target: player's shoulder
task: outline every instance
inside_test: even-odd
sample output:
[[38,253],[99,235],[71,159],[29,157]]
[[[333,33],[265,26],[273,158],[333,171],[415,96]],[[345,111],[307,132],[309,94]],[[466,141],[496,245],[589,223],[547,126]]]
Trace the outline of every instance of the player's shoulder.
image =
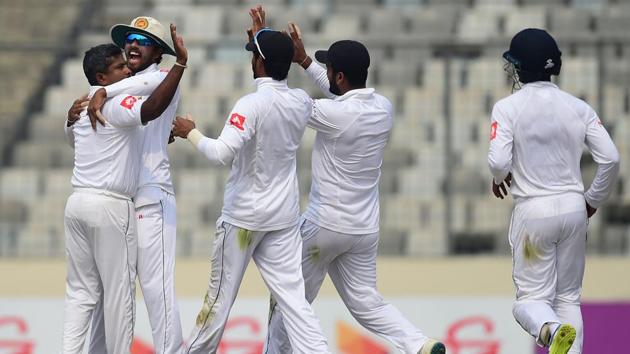
[[579,114],[584,114],[594,110],[593,109],[590,104],[583,99],[575,96],[559,88],[558,90],[558,94],[561,99],[575,111]]
[[390,111],[393,109],[393,105],[391,101],[386,97],[380,94],[375,92],[374,94],[375,100],[377,103],[385,108],[389,111]]

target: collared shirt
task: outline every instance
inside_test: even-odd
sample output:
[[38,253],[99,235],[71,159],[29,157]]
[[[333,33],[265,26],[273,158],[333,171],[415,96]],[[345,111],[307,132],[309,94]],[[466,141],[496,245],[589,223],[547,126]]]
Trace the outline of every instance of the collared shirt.
[[320,87],[325,94],[334,99],[319,99],[314,101],[313,110],[308,126],[317,131],[312,154],[312,182],[308,205],[304,213],[304,217],[319,226],[343,233],[352,234],[371,234],[379,231],[379,191],[378,186],[385,147],[388,141],[393,124],[392,104],[386,98],[376,93],[373,88],[367,88],[351,90],[341,96],[336,96],[330,93],[325,69],[314,63],[307,68],[307,73]]
[[[594,110],[585,102],[559,89],[555,84],[548,82],[536,82],[524,85],[522,89],[496,103],[492,112],[490,144],[488,162],[495,181],[502,182],[511,171],[513,178],[510,190],[517,201],[523,198],[544,196],[570,192],[584,194],[586,200],[592,207],[597,208],[602,204],[611,192],[619,170],[619,154],[609,135]],[[580,168],[580,161],[585,143],[598,167],[594,181],[585,194]]]
[[[108,118],[105,127],[99,124],[95,132],[92,128],[87,113],[83,111],[79,120],[74,123],[72,129],[75,151],[75,159],[72,180],[73,187],[95,189],[112,192],[130,198],[135,195],[140,167],[142,136],[140,129],[142,125],[140,111],[144,98],[143,96],[117,95],[106,102],[102,109],[102,113]],[[100,87],[93,85],[90,89],[90,96]]]
[[[138,184],[139,189],[135,199],[136,207],[157,202],[161,199],[161,190],[174,194],[170,170],[170,164],[167,150],[169,137],[175,117],[180,98],[179,87],[170,104],[160,117],[150,122],[142,129],[145,136],[142,151],[142,167]],[[160,70],[155,63],[144,70],[137,73],[132,77],[108,86],[106,88],[108,98],[121,94],[149,96],[166,77],[168,70]]]
[[312,109],[310,97],[302,90],[288,88],[286,81],[277,81],[270,78],[259,78],[255,80],[257,91],[240,98],[228,116],[223,131],[217,139],[203,137],[197,144],[197,148],[215,164],[225,164],[232,161],[232,166],[225,190],[222,217],[225,222],[250,230],[263,231],[280,230],[297,224],[299,220],[299,193],[296,169],[296,154]]

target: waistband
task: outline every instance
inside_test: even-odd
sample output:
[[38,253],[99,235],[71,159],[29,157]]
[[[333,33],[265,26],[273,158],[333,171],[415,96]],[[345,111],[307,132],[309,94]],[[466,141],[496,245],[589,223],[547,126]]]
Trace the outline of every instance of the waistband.
[[568,193],[563,193],[546,196],[524,198],[520,198],[516,202],[515,207],[515,211],[524,211],[531,217],[545,217],[563,214],[585,210],[585,202],[584,195],[576,192],[566,192]]
[[101,189],[91,188],[85,188],[75,187],[74,190],[75,193],[79,193],[92,194],[101,195],[117,199],[125,200],[126,201],[132,201],[131,197],[115,192],[110,191]]

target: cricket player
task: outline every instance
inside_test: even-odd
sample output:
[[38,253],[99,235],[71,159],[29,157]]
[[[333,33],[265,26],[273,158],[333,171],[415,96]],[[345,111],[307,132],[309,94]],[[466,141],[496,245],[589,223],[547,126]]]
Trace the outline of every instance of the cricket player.
[[[82,353],[86,332],[94,314],[97,327],[102,320],[103,333],[95,338],[104,342],[103,347],[90,345],[91,352],[128,353],[132,342],[135,317],[135,284],[137,253],[137,230],[132,199],[136,192],[141,166],[141,148],[144,137],[139,127],[159,117],[167,107],[175,93],[183,73],[183,67],[176,65],[149,98],[124,94],[115,96],[102,107],[107,119],[97,131],[93,130],[85,112],[80,114],[79,119],[65,123],[74,140],[75,158],[72,181],[74,192],[68,199],[64,216],[65,225],[67,262],[66,295],[63,335],[63,353]],[[119,47],[110,44],[95,47],[86,52],[83,63],[84,69],[92,94],[102,86],[114,83],[131,75]],[[175,26],[171,25],[171,34],[177,49],[178,61],[186,65],[187,55],[181,37],[177,37]],[[93,313],[98,306],[102,309],[103,315]]]
[[[379,237],[379,192],[378,187],[384,151],[393,123],[391,102],[366,86],[370,58],[367,48],[357,41],[344,40],[333,43],[328,50],[317,51],[314,58],[326,65],[326,69],[316,64],[305,52],[299,28],[291,23],[289,28],[295,49],[294,62],[299,63],[328,98],[314,100],[312,113],[307,126],[317,131],[312,154],[312,182],[308,205],[302,216],[301,233],[303,242],[302,265],[307,302],[312,303],[316,297],[326,275],[330,275],[331,280],[352,316],[365,328],[387,340],[402,352],[412,354],[445,354],[445,344],[428,338],[380,295],[376,286],[376,260]],[[272,304],[266,353],[290,353],[292,348],[286,337],[283,314]]]
[[[156,353],[180,353],[183,349],[183,341],[179,311],[174,288],[174,276],[176,245],[176,204],[167,151],[169,137],[180,99],[179,88],[162,117],[142,129],[146,136],[142,149],[142,167],[137,192],[134,197],[135,209],[138,228],[138,259],[137,270],[140,285],[147,308]],[[168,70],[160,70],[158,66],[164,54],[175,55],[174,49],[165,41],[164,28],[160,22],[151,17],[141,16],[132,20],[130,25],[119,24],[112,27],[110,32],[113,42],[125,51],[128,67],[135,76],[97,91],[90,102],[88,113],[94,126],[98,119],[97,114],[106,99],[124,93],[135,95],[150,95],[167,75]],[[180,65],[176,60],[175,65]]]
[[185,138],[214,164],[223,165],[231,163],[232,167],[226,187],[222,215],[218,220],[213,252],[209,288],[191,336],[188,340],[188,353],[216,353],[232,306],[249,261],[253,258],[267,286],[278,303],[279,311],[283,313],[290,342],[295,353],[329,353],[319,322],[305,298],[301,266],[301,241],[299,233],[299,195],[296,171],[296,153],[312,109],[309,97],[304,91],[287,87],[286,79],[293,55],[293,43],[287,34],[260,27],[261,20],[255,20],[246,49],[253,52],[252,62],[256,91],[239,99],[230,113],[225,126],[217,140],[205,137],[196,129],[193,121],[178,117],[174,126],[174,135]]
[[[583,329],[580,301],[585,262],[586,235],[588,220],[609,196],[619,171],[619,153],[595,111],[585,102],[559,89],[550,79],[552,75],[559,75],[561,66],[561,53],[554,39],[543,29],[526,29],[515,35],[503,56],[507,61],[507,68],[516,85],[524,84],[521,89],[496,103],[492,112],[490,144],[487,163],[493,176],[492,187],[495,197],[504,199],[508,186],[515,200],[509,233],[509,240],[513,256],[513,277],[516,289],[516,300],[513,307],[513,313],[518,323],[552,354],[582,353]],[[585,143],[598,167],[594,180],[585,193],[580,170],[580,160]]]

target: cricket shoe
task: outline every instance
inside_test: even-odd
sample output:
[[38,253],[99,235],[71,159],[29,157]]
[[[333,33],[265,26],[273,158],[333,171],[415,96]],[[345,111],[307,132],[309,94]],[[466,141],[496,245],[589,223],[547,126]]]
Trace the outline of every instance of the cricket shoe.
[[571,347],[576,337],[576,331],[574,327],[569,324],[562,324],[556,331],[553,337],[551,345],[549,349],[549,354],[566,354]]
[[424,344],[418,353],[419,354],[445,354],[446,352],[446,348],[444,344],[440,342],[433,339],[428,339]]

